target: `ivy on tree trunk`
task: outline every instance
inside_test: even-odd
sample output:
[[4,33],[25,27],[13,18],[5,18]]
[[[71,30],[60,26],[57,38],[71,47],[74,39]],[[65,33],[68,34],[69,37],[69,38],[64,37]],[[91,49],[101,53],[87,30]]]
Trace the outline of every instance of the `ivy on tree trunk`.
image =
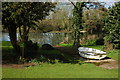
[[81,46],[80,43],[80,31],[82,28],[82,12],[83,8],[85,5],[85,3],[83,2],[77,2],[75,6],[73,2],[70,2],[74,5],[73,14],[73,30],[74,34],[73,32],[74,36],[74,41],[73,45],[74,47],[78,47]]

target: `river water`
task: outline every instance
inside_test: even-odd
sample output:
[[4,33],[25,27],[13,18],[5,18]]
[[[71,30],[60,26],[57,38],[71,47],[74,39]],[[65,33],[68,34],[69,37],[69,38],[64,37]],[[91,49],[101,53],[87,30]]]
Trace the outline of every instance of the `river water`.
[[[40,33],[36,32],[38,33],[29,33],[29,40],[33,40],[31,41],[36,42],[39,44],[47,44],[56,45],[62,43],[69,43],[73,42],[73,37],[72,33]],[[86,40],[96,39],[101,36],[93,34],[92,35],[88,34],[90,35],[83,34],[82,36],[81,34],[81,43],[85,41]],[[2,35],[0,35],[0,41],[10,41],[9,34],[7,33],[2,33]],[[19,41],[19,36],[17,33],[17,37]]]
[[[29,40],[33,40],[31,41],[36,42],[39,44],[47,44],[56,45],[60,43],[64,43],[64,42],[68,43],[72,41],[72,37],[70,33],[29,33]],[[0,41],[10,41],[10,38],[8,33],[2,33],[2,36],[0,36]],[[19,41],[19,36],[17,33],[17,37]]]

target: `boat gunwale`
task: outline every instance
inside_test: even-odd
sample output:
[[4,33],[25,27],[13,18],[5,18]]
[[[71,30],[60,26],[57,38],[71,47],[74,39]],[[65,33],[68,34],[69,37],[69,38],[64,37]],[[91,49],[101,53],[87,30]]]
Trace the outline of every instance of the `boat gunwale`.
[[[85,54],[89,53],[96,54],[102,55],[100,54],[107,54],[107,53],[101,50],[90,48],[83,47],[79,47],[78,50],[78,51],[82,53],[87,53]],[[93,49],[93,51],[82,51],[82,49],[80,51],[80,48],[90,49]],[[98,51],[100,51],[101,52],[96,52]],[[96,51],[96,50],[97,50],[97,51]]]

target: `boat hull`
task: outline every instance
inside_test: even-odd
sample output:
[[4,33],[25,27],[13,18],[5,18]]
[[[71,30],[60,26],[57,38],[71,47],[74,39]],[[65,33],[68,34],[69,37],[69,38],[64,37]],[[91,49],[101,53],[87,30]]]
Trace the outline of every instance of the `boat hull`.
[[83,47],[80,47],[78,48],[80,56],[85,58],[94,59],[102,59],[106,57],[107,55],[106,56],[107,53],[103,51],[96,49]]
[[102,59],[106,57],[108,55],[102,54],[104,55],[90,55],[84,54],[80,52],[79,51],[80,56],[85,58],[92,59]]

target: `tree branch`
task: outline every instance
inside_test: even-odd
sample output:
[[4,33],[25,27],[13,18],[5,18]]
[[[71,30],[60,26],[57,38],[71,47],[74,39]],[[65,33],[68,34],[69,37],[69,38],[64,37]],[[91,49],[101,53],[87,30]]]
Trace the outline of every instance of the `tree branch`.
[[74,7],[78,10],[78,9],[75,4],[71,1],[69,0]]

